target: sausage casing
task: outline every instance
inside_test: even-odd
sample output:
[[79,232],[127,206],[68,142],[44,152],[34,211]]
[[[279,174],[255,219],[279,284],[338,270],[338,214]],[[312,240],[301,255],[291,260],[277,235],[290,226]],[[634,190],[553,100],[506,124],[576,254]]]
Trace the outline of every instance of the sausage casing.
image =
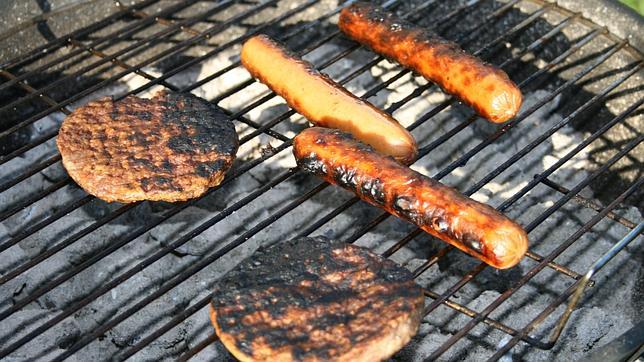
[[357,141],[348,134],[336,130],[315,127],[304,130],[295,138],[293,151],[299,166],[306,171],[318,175],[328,182],[342,187],[353,192],[362,199],[418,226],[425,231],[496,268],[503,269],[516,265],[527,251],[528,240],[526,232],[517,224],[493,208],[464,196],[456,190],[444,185],[405,166],[388,157],[376,153],[368,146]]
[[369,103],[355,96],[340,85],[318,71],[309,63],[288,52],[284,47],[264,35],[258,35],[247,40],[243,46],[241,54],[241,62],[251,74],[283,98],[294,109],[316,125],[324,127],[340,129],[350,133],[360,140],[370,145],[379,152],[389,155],[406,164],[413,162],[417,155],[417,145],[413,136],[392,117]]
[[515,83],[511,81],[505,72],[463,51],[457,44],[441,38],[429,31],[403,20],[379,7],[365,3],[357,3],[341,10],[338,26],[346,35],[390,59],[394,60],[420,74],[427,79],[437,84],[448,93],[453,94],[475,110],[480,115],[493,122],[499,123],[507,121],[518,113],[522,102],[522,95]]

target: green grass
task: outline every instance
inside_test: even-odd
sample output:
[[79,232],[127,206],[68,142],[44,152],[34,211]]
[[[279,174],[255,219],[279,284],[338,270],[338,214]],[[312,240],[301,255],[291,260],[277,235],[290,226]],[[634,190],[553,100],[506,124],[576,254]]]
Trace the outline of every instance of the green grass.
[[621,0],[621,2],[630,7],[636,10],[640,15],[644,15],[644,0]]

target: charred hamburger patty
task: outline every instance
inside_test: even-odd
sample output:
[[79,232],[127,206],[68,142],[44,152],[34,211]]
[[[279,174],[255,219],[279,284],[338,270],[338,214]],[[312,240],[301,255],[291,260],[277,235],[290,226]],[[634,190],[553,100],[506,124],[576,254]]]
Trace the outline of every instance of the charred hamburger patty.
[[211,320],[221,341],[234,356],[243,361],[376,361],[386,359],[406,344],[417,331],[424,307],[424,296],[421,288],[414,283],[411,273],[391,261],[376,255],[367,249],[319,237],[298,239],[280,243],[258,251],[225,275],[214,290],[211,305]]
[[57,140],[64,166],[74,181],[89,193],[105,201],[132,202],[142,200],[165,201],[179,201],[201,196],[208,188],[218,185],[233,162],[238,146],[238,138],[233,124],[221,110],[207,101],[190,94],[159,92],[151,100],[131,96],[116,102],[108,97],[93,101],[77,109],[63,121]]

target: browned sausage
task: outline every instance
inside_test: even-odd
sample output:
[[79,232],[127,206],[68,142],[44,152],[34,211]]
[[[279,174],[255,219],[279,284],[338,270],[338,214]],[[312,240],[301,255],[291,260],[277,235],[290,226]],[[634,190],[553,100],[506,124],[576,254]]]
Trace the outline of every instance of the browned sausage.
[[375,153],[370,147],[355,140],[350,135],[337,130],[314,127],[304,130],[295,138],[293,151],[299,166],[303,169],[319,176],[328,182],[335,184],[353,192],[362,199],[385,210],[394,215],[412,222],[427,232],[480,259],[494,267],[504,269],[516,265],[527,251],[528,240],[526,232],[518,225],[496,210],[486,205],[473,200],[450,188],[405,166],[388,157]]
[[379,152],[389,155],[406,164],[411,163],[417,157],[417,145],[412,135],[393,118],[369,103],[360,99],[332,80],[318,71],[309,63],[288,52],[284,47],[264,35],[259,35],[248,40],[243,46],[241,54],[241,62],[251,75],[265,84],[277,94],[284,98],[290,106],[317,126],[341,129],[352,134],[358,139],[370,145]]
[[499,123],[504,122],[515,116],[519,110],[522,102],[522,95],[515,83],[511,81],[505,72],[465,52],[456,44],[441,38],[427,30],[405,21],[379,7],[365,3],[356,3],[342,10],[338,25],[345,34],[388,58],[392,59],[422,75],[427,79],[437,84],[445,91],[456,96],[482,116],[491,121]]

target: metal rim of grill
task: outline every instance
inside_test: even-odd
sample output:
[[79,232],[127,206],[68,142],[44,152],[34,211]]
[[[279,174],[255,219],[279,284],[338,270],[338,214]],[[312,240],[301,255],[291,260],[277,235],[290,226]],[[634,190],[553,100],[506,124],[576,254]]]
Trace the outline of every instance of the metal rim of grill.
[[[3,104],[0,112],[19,108],[32,101],[41,103],[46,107],[0,132],[0,139],[9,137],[55,112],[69,113],[71,104],[125,76],[135,74],[149,81],[126,94],[137,94],[156,85],[175,91],[191,91],[221,77],[240,66],[238,60],[184,87],[175,86],[170,79],[181,72],[241,43],[249,37],[318,5],[318,0],[303,1],[298,6],[275,14],[268,23],[251,26],[241,35],[212,46],[212,51],[167,70],[159,76],[148,73],[144,67],[226,32],[230,28],[263,11],[270,11],[280,1],[272,0],[249,2],[240,10],[233,0],[220,0],[208,11],[190,18],[174,18],[174,14],[195,4],[197,0],[174,4],[153,14],[143,10],[159,1],[147,0],[133,6],[124,6],[104,20],[34,50],[22,57],[0,65],[0,90],[19,89],[23,94]],[[480,310],[472,310],[452,297],[488,267],[478,263],[449,288],[440,293],[426,288],[426,314],[435,313],[441,305],[469,317],[470,321],[432,352],[430,359],[439,358],[481,323],[510,337],[489,359],[497,360],[520,342],[542,349],[552,349],[557,337],[545,341],[531,336],[531,332],[568,299],[583,281],[584,270],[572,270],[553,261],[601,221],[607,219],[641,233],[636,222],[614,212],[641,187],[644,179],[639,178],[605,206],[579,195],[580,191],[640,145],[644,137],[641,133],[625,144],[605,163],[580,182],[567,188],[548,177],[616,125],[641,110],[642,99],[631,104],[547,169],[534,177],[496,208],[502,211],[508,210],[537,186],[547,186],[561,195],[550,207],[524,227],[530,233],[568,203],[576,203],[597,213],[544,256],[530,250],[531,267],[493,303]],[[547,13],[553,12],[564,18],[547,32],[538,36],[528,47],[515,50],[512,56],[495,61],[502,68],[513,66],[523,57],[542,48],[568,26],[580,24],[589,30],[541,68],[517,83],[523,88],[543,79],[591,41],[600,39],[609,43],[603,52],[589,59],[573,77],[553,87],[548,95],[522,111],[517,118],[501,127],[431,177],[441,180],[508,133],[517,125],[563,92],[587,79],[589,74],[618,52],[626,52],[636,59],[618,72],[613,81],[541,134],[534,134],[533,141],[463,192],[471,196],[567,124],[602,102],[630,78],[642,70],[641,54],[626,42],[577,14],[541,0],[512,0],[494,3],[495,7],[453,40],[485,59],[491,58],[505,43],[522,34]],[[6,357],[88,305],[187,242],[293,177],[299,176],[300,170],[292,168],[272,174],[268,182],[231,202],[204,223],[192,224],[171,242],[72,303],[63,310],[11,343],[0,347],[0,357]],[[81,337],[54,360],[62,360],[69,357],[209,265],[268,228],[279,219],[290,217],[295,225],[299,221],[291,212],[327,188],[329,184],[320,184],[290,199],[237,237],[218,241],[216,248],[162,283],[160,287]],[[569,288],[553,297],[550,305],[521,328],[514,328],[491,317],[496,309],[546,267],[556,273],[557,277],[570,279]],[[248,113],[276,96],[269,91],[238,111],[228,111],[229,116],[245,129],[239,140],[243,144],[261,136],[280,144],[265,151],[262,157],[242,162],[231,171],[222,185],[209,191],[208,195],[224,189],[236,179],[274,156],[289,151],[291,138],[273,128],[296,114],[292,109],[261,123],[253,121]],[[0,320],[11,318],[18,311],[103,259],[198,202],[194,200],[166,207],[160,217],[132,230],[105,248],[82,258],[73,266],[0,312]],[[87,54],[95,58],[94,64],[66,77],[79,76],[109,63],[121,70],[111,76],[60,100],[48,95],[61,81],[57,80],[36,89],[28,81],[36,72]],[[27,274],[45,260],[146,203],[117,206],[76,232],[53,239],[47,249],[25,262],[7,269],[0,277],[0,286]],[[101,203],[92,196],[86,195],[65,202],[35,224],[24,225],[11,237],[0,242],[0,254],[89,203]],[[128,347],[119,358],[131,357],[208,305],[207,295],[172,313],[172,318]],[[501,23],[508,11],[526,3],[538,8],[477,49],[467,47],[489,24]],[[3,222],[33,204],[55,195],[60,189],[77,187],[66,177],[2,209],[0,218]],[[12,188],[60,161],[60,155],[55,153],[14,174],[0,184],[0,193],[10,192]],[[471,115],[430,142],[419,138],[420,159],[438,149],[455,135],[481,119]],[[353,196],[297,231],[297,236],[311,235],[360,201]],[[149,46],[156,39],[170,39],[178,34],[186,35],[169,48],[135,65],[120,59]],[[429,26],[441,33],[463,14],[474,12],[488,1],[476,0],[433,18],[438,20]],[[312,21],[300,23],[279,34],[280,41],[287,43],[307,31],[320,27],[340,11],[336,8]],[[49,130],[0,158],[0,164],[7,164],[56,137],[56,130]],[[342,37],[338,29],[332,28],[295,50],[303,56]],[[104,52],[106,48],[136,34],[152,24],[164,26],[157,34],[146,36],[113,53]],[[354,243],[389,218],[389,214],[383,213],[361,225],[343,241]],[[394,76],[378,82],[360,97],[371,98],[411,72],[399,68]],[[408,127],[412,132],[455,103],[449,98],[415,120]],[[394,113],[435,86],[428,82],[388,107],[387,112]],[[455,250],[444,246],[413,271],[417,278]],[[349,56],[362,47],[353,43],[315,65],[322,70]],[[347,83],[378,65],[384,58],[374,55],[372,60],[336,79],[340,83]],[[421,24],[423,16],[431,14],[435,0],[429,0],[403,16]],[[388,258],[422,233],[414,228],[382,253]],[[213,333],[179,356],[182,361],[198,354],[217,339]],[[208,100],[216,104],[255,83],[248,79]],[[223,21],[212,22],[207,30],[194,30],[193,25],[232,8],[232,15]],[[125,25],[111,34],[91,39],[90,35],[118,19]],[[41,58],[46,58],[46,64],[26,72],[20,70]],[[400,1],[387,1],[384,5],[395,9]],[[52,55],[64,47],[70,47],[67,53]]]

